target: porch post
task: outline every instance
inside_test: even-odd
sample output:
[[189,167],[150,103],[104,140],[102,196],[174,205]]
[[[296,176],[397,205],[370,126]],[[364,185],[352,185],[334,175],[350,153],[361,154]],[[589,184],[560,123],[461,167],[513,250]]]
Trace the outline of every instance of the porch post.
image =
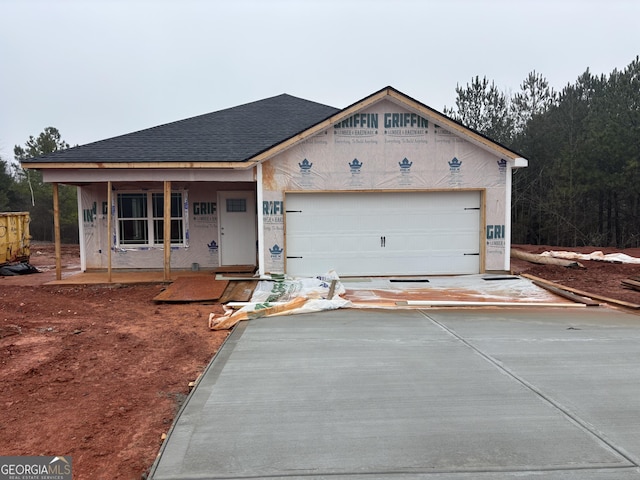
[[169,281],[171,277],[170,265],[171,253],[170,247],[171,243],[171,181],[164,181],[164,211],[163,215],[164,227],[164,240],[163,244],[164,248],[164,281]]
[[265,249],[264,226],[264,216],[262,212],[264,196],[263,191],[263,178],[262,163],[258,163],[256,166],[256,193],[257,213],[258,257],[258,266],[257,273],[259,277],[265,274],[265,255],[264,251]]
[[108,206],[107,211],[107,250],[108,272],[108,277],[107,279],[108,283],[112,283],[112,216],[112,185],[111,181],[107,181],[107,188],[108,189],[107,196],[107,202]]
[[60,231],[59,208],[59,192],[58,183],[54,182],[52,185],[53,191],[54,227],[55,257],[56,255],[56,280],[61,280],[61,258]]

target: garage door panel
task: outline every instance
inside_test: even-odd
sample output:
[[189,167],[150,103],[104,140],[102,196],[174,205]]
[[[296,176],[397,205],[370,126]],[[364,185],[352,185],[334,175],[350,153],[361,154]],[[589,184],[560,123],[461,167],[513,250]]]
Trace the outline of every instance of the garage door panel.
[[314,193],[310,194],[290,193],[286,195],[286,239],[287,273],[294,275],[313,275],[333,268],[341,275],[394,275],[479,273],[480,269],[479,255],[480,241],[480,191],[465,192],[401,192],[379,193]]
[[373,236],[356,237],[358,236],[339,234],[328,234],[316,235],[288,236],[287,243],[287,255],[297,255],[303,252],[308,255],[311,254],[316,254],[317,256],[328,255],[335,257],[341,254],[352,257],[354,252],[369,252],[379,247],[380,242],[378,237]]
[[[329,258],[324,255],[310,253],[306,253],[304,258],[287,258],[287,271],[290,275],[311,276],[328,272],[330,270],[335,270],[343,276],[364,275],[380,275],[373,273],[359,273],[363,266],[376,261],[376,255],[372,254],[355,255],[353,254],[337,253]],[[313,264],[322,265],[322,268],[317,268],[311,273],[303,273],[309,264]]]

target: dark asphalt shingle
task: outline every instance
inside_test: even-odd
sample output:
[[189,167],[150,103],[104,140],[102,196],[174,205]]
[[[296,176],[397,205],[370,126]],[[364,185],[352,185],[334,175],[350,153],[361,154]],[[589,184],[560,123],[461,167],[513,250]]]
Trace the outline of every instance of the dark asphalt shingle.
[[194,117],[84,145],[23,161],[23,163],[60,163],[133,162],[137,163],[154,162],[242,162],[335,114],[339,109],[289,95],[284,94],[215,112]]

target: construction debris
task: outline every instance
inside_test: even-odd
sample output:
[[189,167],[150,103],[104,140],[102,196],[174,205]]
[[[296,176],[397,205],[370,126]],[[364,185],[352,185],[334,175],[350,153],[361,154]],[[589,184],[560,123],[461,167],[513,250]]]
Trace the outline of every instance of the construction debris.
[[218,300],[218,303],[225,304],[231,301],[244,302],[249,301],[258,282],[257,280],[230,280],[229,284],[224,293]]
[[585,266],[576,261],[558,258],[540,254],[534,254],[515,249],[511,249],[511,257],[537,264],[546,264],[562,266],[570,268],[583,268]]
[[40,273],[38,269],[30,264],[25,262],[21,262],[19,263],[8,263],[0,264],[0,276],[13,276]]
[[541,254],[541,256],[571,260],[582,260],[599,261],[613,263],[619,263],[640,264],[640,258],[633,257],[626,254],[620,253],[605,254],[601,251],[596,251],[586,254],[568,251],[546,251]]
[[540,287],[545,289],[555,294],[573,301],[577,303],[583,304],[587,306],[599,306],[601,304],[589,298],[581,296],[575,293],[564,290],[554,285],[549,282],[545,282],[534,280],[532,280],[533,284]]
[[635,276],[637,277],[630,277],[632,278],[622,280],[621,283],[624,288],[633,290],[640,291],[640,276]]
[[306,313],[350,307],[352,303],[340,296],[345,294],[345,288],[339,281],[338,275],[334,271],[311,278],[294,279],[281,275],[272,275],[270,279],[260,281],[254,291],[250,303],[245,304],[237,311],[226,304],[224,315],[217,316],[212,312],[209,317],[209,328],[213,330],[220,330],[229,329],[241,321],[271,316]]
[[581,296],[590,298],[595,300],[599,300],[609,304],[620,306],[636,310],[640,310],[640,305],[611,298],[597,294],[587,292],[562,285],[528,274],[522,274],[521,276],[528,279],[551,285],[563,290],[574,293]]
[[212,330],[225,330],[231,328],[241,321],[249,320],[264,317],[287,314],[291,314],[295,310],[300,308],[307,302],[307,298],[303,297],[298,297],[291,301],[283,304],[273,305],[267,303],[263,304],[257,303],[248,305],[237,311],[230,309],[225,309],[225,315],[217,316],[212,312],[209,316],[209,328]]

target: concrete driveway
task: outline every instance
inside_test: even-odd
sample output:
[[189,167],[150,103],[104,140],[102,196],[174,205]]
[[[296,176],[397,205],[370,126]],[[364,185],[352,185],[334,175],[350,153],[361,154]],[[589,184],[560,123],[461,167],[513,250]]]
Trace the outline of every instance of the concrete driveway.
[[640,317],[601,307],[577,309],[363,310],[354,309],[254,320],[239,325],[211,364],[183,408],[150,474],[154,480],[223,478],[438,479],[640,479]]

